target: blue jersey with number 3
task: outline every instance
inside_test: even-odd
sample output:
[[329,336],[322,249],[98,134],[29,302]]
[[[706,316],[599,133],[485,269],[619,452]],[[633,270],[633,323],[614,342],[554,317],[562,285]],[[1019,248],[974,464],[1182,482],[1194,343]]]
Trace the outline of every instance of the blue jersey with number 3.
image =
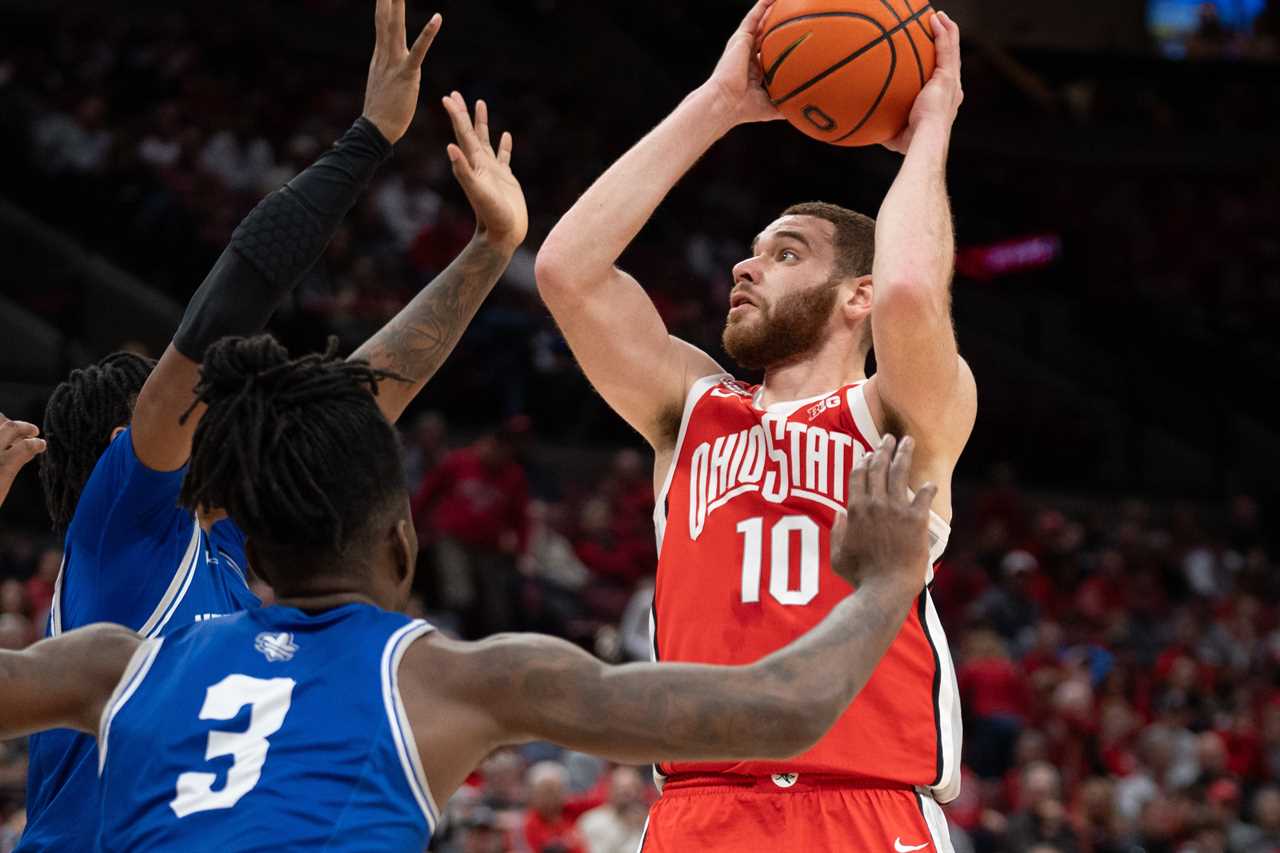
[[[192,514],[177,505],[185,468],[170,472],[153,471],[141,463],[134,450],[131,429],[116,436],[98,460],[80,495],[64,544],[64,558],[52,604],[47,633],[55,635],[96,622],[118,623],[147,636],[160,636],[187,625],[260,605],[244,577],[244,535],[227,519],[203,531]],[[27,795],[28,825],[14,853],[93,851],[96,839],[98,805],[97,750],[92,736],[60,728],[31,737]]]
[[287,607],[268,607],[192,626],[142,644],[104,712],[99,741],[102,770],[101,848],[105,851],[218,851],[424,851],[437,815],[399,693],[396,669],[412,641],[433,629],[427,623],[362,604],[350,604],[314,615]]

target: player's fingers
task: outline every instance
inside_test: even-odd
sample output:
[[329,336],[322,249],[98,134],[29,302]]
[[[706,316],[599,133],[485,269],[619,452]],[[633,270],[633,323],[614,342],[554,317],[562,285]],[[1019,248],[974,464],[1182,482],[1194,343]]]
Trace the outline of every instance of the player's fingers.
[[462,149],[458,145],[451,143],[447,147],[446,152],[456,177],[465,189],[474,177],[474,171],[472,166]]
[[742,21],[737,32],[749,34],[754,39],[763,20],[774,0],[757,0]]
[[959,33],[957,25],[945,12],[939,12],[934,15],[933,24],[938,67],[953,71],[958,72],[960,60]]
[[938,490],[937,485],[929,481],[918,490],[912,502],[913,509],[927,514],[930,510],[936,497]]
[[477,138],[484,147],[490,151],[492,151],[489,129],[488,113],[487,104],[483,99],[477,99],[475,106],[474,127]]
[[0,422],[0,449],[6,448],[18,441],[27,438],[32,438],[38,435],[39,431],[35,425],[27,422],[6,419]]
[[511,132],[503,132],[500,139],[498,154],[498,158],[499,162],[505,165],[510,165],[513,146],[513,138]]
[[375,30],[376,42],[379,44],[384,44],[391,29],[391,8],[392,0],[377,0],[375,10]]
[[888,487],[888,475],[891,462],[894,456],[897,445],[897,440],[893,435],[885,436],[880,446],[875,452],[872,457],[868,474],[868,494],[874,500],[883,500],[887,497]]
[[848,489],[850,511],[856,502],[865,499],[868,493],[868,479],[871,454],[864,453],[856,458],[850,475]]
[[442,26],[442,14],[436,13],[430,19],[414,42],[410,52],[409,59],[411,67],[417,68],[421,66],[429,49]]
[[899,445],[890,466],[888,485],[888,497],[895,503],[900,502],[904,504],[908,502],[909,476],[913,459],[914,441],[910,436],[904,436]]
[[457,91],[442,99],[443,104],[450,119],[458,145],[469,161],[473,160],[480,147],[475,135],[465,101]]
[[405,0],[390,0],[388,27],[388,37],[392,40],[388,43],[394,44],[403,49],[407,38],[405,26]]

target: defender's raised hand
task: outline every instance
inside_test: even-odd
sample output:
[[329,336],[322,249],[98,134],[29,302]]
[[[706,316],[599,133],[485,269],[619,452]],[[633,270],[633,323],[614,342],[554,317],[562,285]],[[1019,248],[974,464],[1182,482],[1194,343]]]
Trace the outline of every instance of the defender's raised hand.
[[44,451],[46,445],[43,439],[38,438],[39,429],[32,423],[10,420],[0,413],[0,506],[4,503],[13,482],[20,469],[37,455]]
[[774,0],[757,0],[730,38],[720,59],[708,82],[717,97],[733,118],[733,124],[768,121],[782,118],[781,114],[770,100],[763,86],[763,73],[759,57],[760,30],[767,13]]
[[523,192],[510,167],[513,139],[509,132],[502,132],[496,153],[491,143],[486,102],[476,101],[474,123],[465,100],[457,91],[442,99],[452,123],[457,143],[448,145],[447,151],[455,176],[465,193],[477,218],[477,236],[510,253],[524,240],[528,226],[528,216]]
[[425,56],[442,24],[442,17],[439,13],[433,15],[410,48],[406,41],[405,0],[377,0],[375,16],[375,45],[368,76],[363,114],[365,118],[372,122],[389,142],[394,143],[402,137],[412,122],[417,106],[422,66]]
[[838,520],[832,535],[832,565],[834,570],[853,585],[860,585],[873,576],[896,574],[916,588],[923,588],[929,560],[928,526],[930,507],[938,489],[933,483],[925,484],[912,499],[907,485],[915,445],[909,436],[897,442],[893,436],[887,436],[878,450],[857,460],[850,478],[847,517]]

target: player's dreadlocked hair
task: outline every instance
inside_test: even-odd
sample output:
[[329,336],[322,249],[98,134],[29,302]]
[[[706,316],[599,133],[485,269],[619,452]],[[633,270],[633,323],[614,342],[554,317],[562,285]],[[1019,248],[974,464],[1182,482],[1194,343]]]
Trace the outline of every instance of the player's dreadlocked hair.
[[110,444],[112,430],[129,423],[138,394],[155,365],[154,360],[126,352],[117,352],[105,357],[93,365],[72,371],[69,378],[56,387],[47,404],[42,431],[48,447],[40,458],[39,471],[47,508],[56,532],[63,535],[69,525],[84,486],[99,458]]
[[336,340],[331,339],[326,352],[294,358],[269,334],[247,338],[224,338],[210,346],[204,356],[195,397],[208,406],[194,434],[191,461],[181,489],[180,504],[189,508],[222,508],[279,571],[307,563],[335,564],[365,534],[378,515],[406,500],[400,449],[395,431],[378,409],[373,396],[380,380],[399,376],[335,357]]

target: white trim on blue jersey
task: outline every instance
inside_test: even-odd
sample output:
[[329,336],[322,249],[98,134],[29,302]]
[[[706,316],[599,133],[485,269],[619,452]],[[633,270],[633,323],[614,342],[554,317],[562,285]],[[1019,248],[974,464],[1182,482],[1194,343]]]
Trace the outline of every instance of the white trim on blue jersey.
[[64,549],[55,583],[50,609],[49,620],[50,618],[49,633],[51,637],[58,636],[62,631],[61,606],[61,597],[63,581],[67,558],[67,549],[64,542]]
[[111,723],[118,712],[129,700],[145,678],[155,660],[163,642],[160,637],[143,641],[135,651],[108,701],[104,706],[99,724],[98,741],[99,760],[98,772],[100,777],[104,769],[107,756],[108,740]]
[[383,697],[391,733],[409,786],[426,820],[430,832],[435,833],[438,810],[427,781],[417,744],[400,693],[398,683],[398,668],[405,652],[415,640],[434,630],[434,626],[422,620],[414,620],[392,634],[385,645],[380,668]]
[[170,620],[187,593],[194,578],[199,561],[202,533],[198,521],[193,520],[192,535],[186,551],[170,584],[161,600],[151,615],[137,633],[147,637],[157,637]]

